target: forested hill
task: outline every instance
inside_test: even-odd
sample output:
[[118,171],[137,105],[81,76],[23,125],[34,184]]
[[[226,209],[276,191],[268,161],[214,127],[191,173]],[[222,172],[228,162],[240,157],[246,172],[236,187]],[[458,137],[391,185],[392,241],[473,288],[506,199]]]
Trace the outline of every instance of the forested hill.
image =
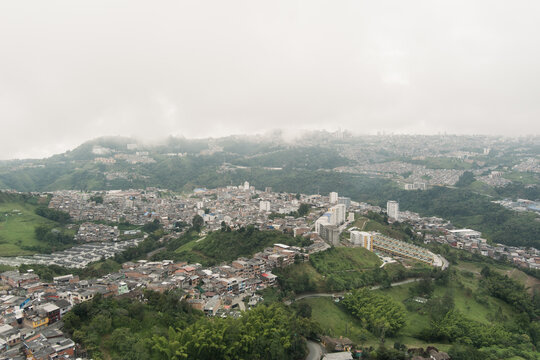
[[[451,220],[456,226],[471,227],[481,231],[490,240],[510,245],[533,246],[540,248],[540,223],[537,216],[529,213],[523,214],[512,212],[491,201],[511,195],[525,195],[534,200],[540,197],[540,188],[536,186],[511,185],[497,189],[498,196],[492,197],[478,194],[468,187],[456,188],[438,187],[425,191],[404,191],[390,180],[380,177],[331,171],[337,167],[355,163],[343,155],[338,141],[326,141],[323,136],[314,140],[292,144],[270,139],[228,137],[219,139],[191,140],[180,138],[171,138],[159,145],[142,145],[129,138],[101,138],[86,143],[74,150],[42,160],[33,160],[0,162],[0,188],[9,188],[21,191],[49,191],[63,189],[96,190],[156,187],[180,191],[190,191],[196,187],[212,188],[243,183],[246,179],[259,190],[270,186],[275,191],[312,194],[336,191],[357,201],[363,201],[382,206],[390,199],[399,200],[401,210],[411,210],[426,216],[438,216]],[[383,156],[372,150],[372,155]],[[387,160],[395,155],[385,155]]]
[[[342,156],[333,148],[322,146],[293,146],[279,142],[244,140],[225,138],[214,140],[190,140],[179,138],[171,138],[159,145],[143,145],[130,138],[101,138],[85,143],[71,151],[40,160],[0,161],[0,187],[22,191],[47,191],[63,189],[93,190],[138,188],[151,186],[179,190],[191,189],[196,186],[213,186],[228,185],[239,177],[233,175],[235,170],[248,167],[267,168],[326,170],[349,164],[351,161]],[[224,176],[215,176],[216,172],[223,172]]]

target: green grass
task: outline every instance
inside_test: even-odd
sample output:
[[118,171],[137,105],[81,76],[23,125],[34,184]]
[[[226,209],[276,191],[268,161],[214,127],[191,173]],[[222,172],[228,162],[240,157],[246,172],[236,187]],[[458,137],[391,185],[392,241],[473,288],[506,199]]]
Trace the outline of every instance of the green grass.
[[368,218],[364,217],[358,217],[360,218],[356,219],[353,225],[353,227],[357,227],[361,231],[363,231],[364,227],[369,220]]
[[[468,318],[486,324],[494,323],[493,316],[499,314],[503,320],[496,321],[511,325],[517,315],[509,305],[496,298],[486,296],[486,304],[476,301],[473,294],[478,288],[479,275],[463,276],[462,271],[476,272],[481,266],[465,262],[464,266],[460,266],[457,273],[447,285],[436,285],[433,296],[442,296],[449,292],[453,299],[456,308]],[[300,300],[312,306],[312,318],[320,324],[324,334],[336,337],[345,336],[357,343],[367,346],[377,346],[380,340],[364,330],[361,323],[343,309],[330,298],[312,298]],[[447,350],[452,345],[427,343],[417,337],[420,331],[430,326],[430,318],[423,305],[418,304],[417,310],[406,310],[407,318],[407,323],[395,337],[386,339],[386,344],[392,344],[397,341],[405,344],[410,347],[433,345],[443,350]],[[397,302],[403,304],[411,298],[409,290],[415,284],[407,284],[383,290],[374,290],[390,297]]]
[[[291,287],[296,292],[325,292],[329,290],[324,276],[318,273],[314,267],[308,262],[301,262],[303,263],[293,264],[281,269],[276,269],[275,274],[279,276],[283,279],[282,287],[286,288]],[[288,286],[285,284],[288,283]]]
[[[197,240],[201,239],[199,238],[197,238],[181,246],[174,251],[179,253],[185,251],[192,251],[193,247],[197,244]],[[204,241],[205,240],[201,240],[200,242]]]
[[[312,309],[312,319],[318,322],[322,329],[323,334],[335,337],[347,337],[357,344],[365,346],[379,346],[379,339],[367,331],[359,321],[342,308],[330,298],[324,298],[314,298],[304,299],[299,301],[310,305]],[[433,345],[442,350],[448,349],[451,346],[447,344],[440,344],[428,343],[410,336],[404,331],[411,323],[416,324],[417,318],[413,317],[408,317],[406,327],[395,336],[391,338],[386,338],[385,343],[390,345],[398,341],[410,347],[424,347],[427,345]]]
[[[32,251],[24,250],[22,246],[30,246],[43,245],[35,237],[34,230],[35,226],[41,224],[55,224],[55,223],[35,214],[34,211],[37,206],[35,205],[19,202],[8,202],[4,203],[0,203],[0,215],[2,219],[0,222],[0,256],[11,256],[32,254]],[[13,211],[19,211],[19,213]]]
[[521,182],[521,183],[526,185],[531,184],[539,184],[540,182],[540,177],[538,174],[525,172],[518,172],[514,171],[512,172],[508,172],[504,174],[503,175],[504,178],[517,182]]
[[[348,337],[356,343],[361,343],[364,341],[362,334],[367,335],[361,324],[359,321],[336,304],[334,302],[331,298],[311,298],[302,300],[300,301],[310,305],[312,309],[312,318],[320,324],[324,334],[337,337],[341,336]],[[373,335],[368,335],[371,339]]]
[[311,257],[311,261],[314,266],[320,273],[325,274],[340,272],[364,270],[376,268],[382,264],[382,263],[378,256],[366,249],[362,248],[355,248],[342,247],[338,248],[333,248],[326,251],[314,254]]
[[400,240],[406,240],[407,236],[401,231],[399,230],[393,229],[388,225],[382,224],[378,222],[371,220],[369,220],[366,224],[364,228],[364,231],[375,231],[393,238]]
[[468,189],[474,192],[490,196],[497,196],[497,192],[489,185],[481,181],[476,180],[466,187]]

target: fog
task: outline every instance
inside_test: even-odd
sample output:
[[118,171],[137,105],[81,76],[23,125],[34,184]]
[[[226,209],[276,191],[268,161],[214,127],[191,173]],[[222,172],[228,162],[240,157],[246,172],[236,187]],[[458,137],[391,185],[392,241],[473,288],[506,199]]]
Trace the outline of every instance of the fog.
[[280,128],[289,132],[317,129],[347,129],[360,135],[380,132],[434,134],[438,133],[523,135],[540,133],[540,41],[540,3],[533,1],[290,1],[66,1],[2,1],[0,8],[0,159],[42,157],[70,149],[89,139],[106,135],[134,136],[151,140],[168,136],[202,137],[260,133]]

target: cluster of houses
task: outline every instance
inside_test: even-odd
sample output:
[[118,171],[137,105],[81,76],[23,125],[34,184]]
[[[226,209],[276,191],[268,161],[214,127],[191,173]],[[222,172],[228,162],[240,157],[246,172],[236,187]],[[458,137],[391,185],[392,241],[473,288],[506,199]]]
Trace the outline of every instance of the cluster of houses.
[[270,272],[273,268],[287,266],[295,262],[308,259],[310,253],[322,250],[326,246],[303,248],[276,244],[248,258],[239,258],[230,264],[205,268],[198,264],[168,261],[151,262],[144,260],[124,263],[119,271],[97,279],[82,280],[77,276],[70,275],[55,277],[52,283],[43,281],[32,271],[21,273],[17,271],[7,271],[0,274],[1,287],[0,298],[0,359],[72,359],[76,352],[76,344],[61,332],[58,324],[63,315],[75,305],[92,299],[98,294],[104,297],[115,296],[140,296],[142,288],[160,292],[176,289],[182,289],[181,299],[185,299],[191,306],[204,312],[210,316],[236,316],[242,310],[255,305],[263,299],[255,292],[276,284],[276,276]]
[[79,242],[91,242],[114,241],[118,241],[120,234],[117,226],[109,226],[104,224],[85,222],[79,226],[78,231],[74,239]]
[[113,242],[96,242],[79,245],[73,247],[62,251],[49,254],[37,254],[29,256],[0,257],[0,264],[11,266],[18,266],[22,264],[56,265],[68,268],[84,268],[90,263],[111,257],[126,250],[127,248],[137,246],[143,240],[142,237],[123,241]]
[[418,214],[410,212],[400,212],[400,219],[411,224],[415,230],[419,232],[429,230],[425,237],[425,242],[436,242],[449,245],[456,249],[460,249],[498,260],[506,260],[521,268],[540,269],[540,251],[535,248],[518,247],[499,244],[489,244],[485,238],[482,238],[481,232],[471,229],[456,229],[451,222],[435,217],[420,217]]
[[[66,296],[68,284],[42,282],[37,275],[32,272],[22,273],[15,271],[8,271],[0,274],[1,287],[0,304],[0,359],[33,359],[38,360],[61,359],[71,359],[75,357],[76,344],[60,330],[60,320],[65,313],[70,310],[76,301]],[[77,279],[69,284],[74,293],[81,292]]]
[[[203,218],[206,227],[209,231],[220,229],[223,222],[233,228],[255,225],[265,229],[273,229],[293,232],[295,228],[308,228],[320,214],[315,212],[299,218],[288,216],[298,210],[301,203],[307,203],[313,208],[323,210],[333,203],[329,196],[315,195],[300,195],[272,192],[269,187],[263,191],[255,189],[246,182],[239,186],[230,186],[214,189],[197,189],[187,197],[170,194],[165,190],[155,189],[98,192],[58,191],[53,193],[48,207],[69,213],[74,220],[89,222],[101,221],[108,222],[127,222],[137,225],[142,225],[157,218],[166,229],[172,229],[180,222],[189,222],[197,214]],[[103,199],[103,203],[95,203],[96,194]],[[349,198],[340,198],[339,201],[346,201],[348,208],[351,202]]]

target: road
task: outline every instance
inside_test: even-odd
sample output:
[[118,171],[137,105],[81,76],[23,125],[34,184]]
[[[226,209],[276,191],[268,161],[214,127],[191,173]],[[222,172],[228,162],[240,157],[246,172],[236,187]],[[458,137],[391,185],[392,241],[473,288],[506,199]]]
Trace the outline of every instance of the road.
[[[295,301],[297,301],[308,298],[325,297],[336,297],[345,295],[348,292],[339,292],[335,293],[317,293],[300,295],[296,297],[295,296]],[[397,286],[408,284],[414,282],[418,281],[422,278],[414,278],[412,279],[408,279],[403,281],[397,282],[391,284],[392,287]],[[381,285],[377,285],[370,288],[370,290],[375,290],[380,289]],[[286,305],[290,305],[292,301],[288,300],[284,302]]]
[[310,341],[308,339],[307,343],[308,353],[305,359],[308,360],[320,360],[323,354],[323,350],[321,345],[318,342]]

